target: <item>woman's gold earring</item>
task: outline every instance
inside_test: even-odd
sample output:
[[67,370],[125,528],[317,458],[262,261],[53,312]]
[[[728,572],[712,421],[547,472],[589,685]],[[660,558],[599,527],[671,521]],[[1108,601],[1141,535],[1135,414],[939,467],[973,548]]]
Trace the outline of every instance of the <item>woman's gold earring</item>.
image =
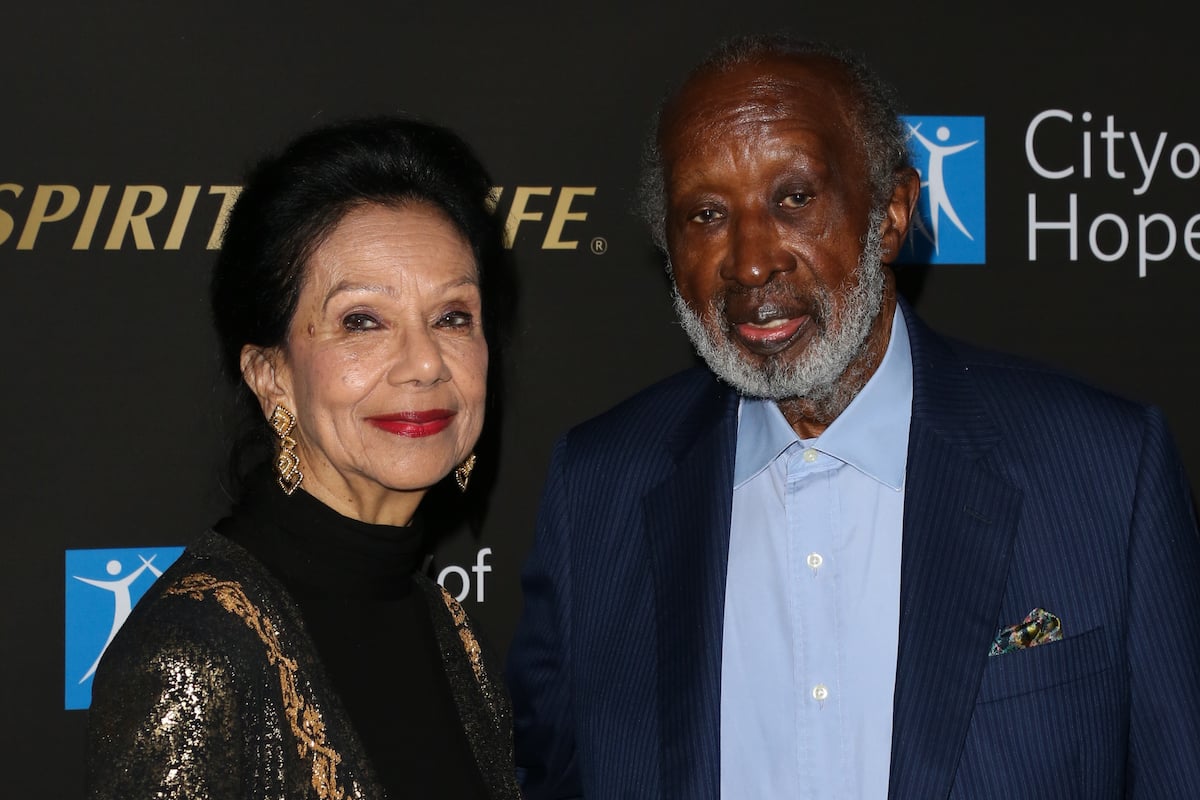
[[463,493],[467,490],[468,485],[471,474],[476,465],[476,455],[472,452],[454,471],[455,480],[458,486]]
[[282,490],[289,496],[300,486],[304,476],[300,469],[300,459],[295,451],[296,441],[290,434],[295,426],[295,418],[292,412],[283,405],[276,405],[269,423],[279,439],[279,449],[275,465],[278,483]]

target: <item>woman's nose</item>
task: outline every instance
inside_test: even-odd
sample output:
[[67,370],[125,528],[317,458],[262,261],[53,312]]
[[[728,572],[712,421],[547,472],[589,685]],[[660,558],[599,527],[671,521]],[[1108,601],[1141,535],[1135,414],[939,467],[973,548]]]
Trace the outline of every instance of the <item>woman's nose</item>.
[[397,385],[408,383],[415,383],[419,385],[430,385],[449,378],[449,371],[435,332],[423,325],[415,325],[404,332],[394,351],[392,364],[389,371],[389,381]]

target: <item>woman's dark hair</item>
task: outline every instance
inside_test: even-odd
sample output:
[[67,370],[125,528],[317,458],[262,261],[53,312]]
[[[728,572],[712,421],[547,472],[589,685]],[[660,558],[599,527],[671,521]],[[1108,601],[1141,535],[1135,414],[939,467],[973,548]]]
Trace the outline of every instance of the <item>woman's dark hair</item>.
[[498,345],[506,306],[512,295],[500,225],[492,211],[491,178],[470,147],[452,130],[403,117],[375,117],[338,122],[303,134],[278,153],[261,160],[247,174],[241,192],[229,216],[211,282],[211,307],[219,342],[222,368],[239,395],[247,420],[234,448],[232,463],[235,497],[243,476],[269,456],[273,445],[256,398],[242,382],[240,355],[245,344],[268,348],[284,345],[312,254],[351,210],[370,205],[401,207],[409,203],[425,203],[442,211],[472,249],[479,273],[484,330],[490,349],[489,416],[497,410]]

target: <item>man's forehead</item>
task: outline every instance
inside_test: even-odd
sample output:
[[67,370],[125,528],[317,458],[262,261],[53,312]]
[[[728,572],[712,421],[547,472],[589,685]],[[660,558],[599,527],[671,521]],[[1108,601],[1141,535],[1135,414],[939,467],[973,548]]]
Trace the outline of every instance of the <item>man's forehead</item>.
[[840,121],[845,119],[849,84],[842,64],[823,56],[805,55],[766,58],[724,67],[703,70],[691,76],[664,110],[660,135],[664,141],[674,135],[694,135],[709,126],[725,121],[731,124],[750,124],[775,121],[803,115],[815,115]]
[[665,111],[660,129],[660,142],[668,163],[684,153],[707,149],[711,145],[728,146],[738,139],[749,140],[776,133],[817,142],[846,138],[851,128],[849,105],[846,101],[847,81],[841,65],[826,58],[807,56],[794,58],[762,60],[697,74],[682,89]]

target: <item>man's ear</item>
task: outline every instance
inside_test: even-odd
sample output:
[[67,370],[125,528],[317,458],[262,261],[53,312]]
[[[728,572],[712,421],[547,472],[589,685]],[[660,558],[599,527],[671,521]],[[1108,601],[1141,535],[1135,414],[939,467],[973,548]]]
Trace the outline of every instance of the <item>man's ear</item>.
[[920,175],[910,167],[905,167],[897,173],[895,186],[885,209],[885,216],[882,226],[883,263],[890,264],[896,259],[905,241],[915,214],[920,192]]
[[240,355],[240,366],[243,379],[258,399],[265,418],[270,418],[276,406],[281,404],[294,410],[285,362],[279,348],[266,348],[255,345],[244,345]]

